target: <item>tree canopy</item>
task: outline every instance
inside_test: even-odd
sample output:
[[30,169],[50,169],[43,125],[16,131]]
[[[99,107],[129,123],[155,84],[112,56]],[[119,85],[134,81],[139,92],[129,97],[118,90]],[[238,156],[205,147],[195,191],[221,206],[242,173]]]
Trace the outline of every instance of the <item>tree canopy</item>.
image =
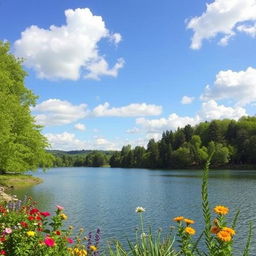
[[30,107],[34,105],[37,97],[30,90],[25,87],[24,82],[26,74],[22,67],[22,60],[18,59],[9,52],[10,48],[9,44],[0,41],[0,173],[13,172],[21,172],[38,169],[38,166],[47,167],[51,165],[52,159],[52,155],[46,152],[45,149],[48,145],[46,138],[41,133],[41,126],[36,125],[34,118],[31,114]]

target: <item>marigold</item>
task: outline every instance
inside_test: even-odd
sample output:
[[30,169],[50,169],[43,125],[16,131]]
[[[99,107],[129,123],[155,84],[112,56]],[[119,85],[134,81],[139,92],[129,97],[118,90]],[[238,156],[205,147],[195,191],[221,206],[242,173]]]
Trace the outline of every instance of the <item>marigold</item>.
[[220,228],[216,226],[212,226],[210,232],[213,234],[217,234],[220,230]]
[[227,232],[232,236],[234,236],[236,233],[234,229],[228,227],[224,227],[223,229],[222,227],[222,230]]
[[227,242],[231,241],[231,236],[229,232],[221,230],[221,232],[220,230],[217,234],[218,239],[223,240],[221,241]]
[[214,208],[215,213],[219,214],[220,215],[224,215],[228,214],[229,210],[230,209],[224,206],[219,205]]
[[27,234],[29,236],[33,236],[31,237],[35,236],[36,233],[33,231],[28,231]]
[[183,220],[185,223],[189,225],[189,224],[193,224],[196,222],[194,220],[190,219],[188,219],[184,218]]
[[194,235],[196,233],[195,229],[194,229],[191,227],[186,227],[185,230],[185,232],[189,234],[190,235]]
[[179,222],[185,219],[184,218],[183,216],[179,216],[174,218],[173,217],[173,221],[175,221]]

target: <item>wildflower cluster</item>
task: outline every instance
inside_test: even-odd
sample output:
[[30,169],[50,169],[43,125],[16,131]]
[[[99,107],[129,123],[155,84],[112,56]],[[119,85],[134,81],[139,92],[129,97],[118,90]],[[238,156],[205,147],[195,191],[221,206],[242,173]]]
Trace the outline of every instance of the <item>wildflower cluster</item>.
[[43,256],[47,255],[52,256],[59,255],[57,256],[77,255],[82,256],[93,255],[97,248],[86,250],[86,240],[83,240],[85,244],[79,243],[73,238],[71,237],[72,233],[72,229],[63,229],[64,222],[68,217],[64,212],[64,208],[61,206],[56,206],[55,214],[52,217],[50,212],[45,211],[41,211],[36,207],[36,203],[29,198],[25,203],[15,202],[0,206],[0,255],[13,256]]
[[177,222],[178,225],[177,234],[180,239],[179,242],[181,244],[179,244],[181,251],[184,255],[189,255],[187,256],[193,255],[193,245],[191,236],[195,235],[196,231],[193,227],[189,226],[195,223],[195,221],[191,219],[185,218],[183,216],[179,216],[174,218],[173,217],[173,221]]

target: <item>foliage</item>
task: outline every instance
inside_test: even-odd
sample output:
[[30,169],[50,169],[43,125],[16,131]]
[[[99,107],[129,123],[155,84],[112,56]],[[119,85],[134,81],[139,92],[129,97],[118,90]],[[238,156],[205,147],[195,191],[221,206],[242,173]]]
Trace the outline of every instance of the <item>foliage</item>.
[[36,100],[36,96],[24,86],[24,81],[26,74],[21,65],[22,63],[21,59],[16,59],[13,55],[9,53],[9,44],[0,41],[0,154],[0,173],[13,172],[20,172],[37,169],[39,165],[46,167],[51,166],[52,156],[44,151],[48,144],[46,138],[41,133],[41,127],[35,124],[35,119],[31,116],[30,107],[34,105]]
[[137,146],[134,150],[130,145],[123,147],[121,151],[113,154],[110,158],[109,163],[111,167],[166,169],[179,168],[202,168],[213,151],[214,153],[211,162],[212,167],[233,167],[237,165],[241,165],[256,166],[256,160],[255,156],[256,150],[256,117],[244,117],[237,121],[225,119],[223,120],[214,120],[210,122],[203,122],[193,127],[187,125],[183,128],[178,128],[175,132],[169,131],[164,132],[161,139],[156,142],[153,138],[149,141],[146,148]]
[[57,208],[54,215],[50,218],[50,213],[41,211],[35,207],[35,203],[31,201],[31,199],[24,200],[26,201],[10,202],[4,206],[0,206],[1,221],[0,224],[0,255],[15,256],[60,256],[75,255],[79,256],[94,255],[94,256],[98,255],[98,249],[100,237],[99,236],[100,231],[98,229],[95,236],[95,242],[92,238],[92,234],[91,232],[86,240],[81,238],[83,235],[83,229],[81,229],[75,239],[70,238],[73,227],[71,226],[67,229],[63,228],[63,222],[68,218],[64,212],[64,208],[60,206],[56,206]]

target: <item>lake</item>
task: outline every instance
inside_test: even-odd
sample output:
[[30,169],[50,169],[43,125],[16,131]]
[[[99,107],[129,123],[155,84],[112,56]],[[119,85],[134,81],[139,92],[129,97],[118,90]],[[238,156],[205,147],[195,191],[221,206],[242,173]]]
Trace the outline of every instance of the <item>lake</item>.
[[[39,204],[40,209],[54,211],[56,204],[62,205],[69,216],[68,224],[72,224],[76,227],[84,227],[87,232],[96,230],[99,226],[102,232],[102,237],[104,241],[116,238],[122,241],[133,237],[134,231],[138,223],[138,217],[134,210],[138,205],[147,209],[144,215],[146,225],[151,225],[155,230],[160,227],[167,232],[173,224],[172,218],[180,215],[196,220],[195,227],[199,234],[202,229],[201,194],[201,171],[193,170],[157,170],[114,168],[82,168],[56,168],[50,169],[46,172],[39,171],[35,175],[44,179],[44,183],[27,189],[15,190],[16,194],[21,197],[27,194],[32,196]],[[241,211],[237,228],[236,242],[239,248],[245,243],[249,220],[256,223],[256,171],[234,170],[211,170],[209,184],[209,197],[212,209],[215,205],[227,205],[230,209],[230,218],[234,216],[237,210]],[[254,238],[252,248],[256,249]]]

